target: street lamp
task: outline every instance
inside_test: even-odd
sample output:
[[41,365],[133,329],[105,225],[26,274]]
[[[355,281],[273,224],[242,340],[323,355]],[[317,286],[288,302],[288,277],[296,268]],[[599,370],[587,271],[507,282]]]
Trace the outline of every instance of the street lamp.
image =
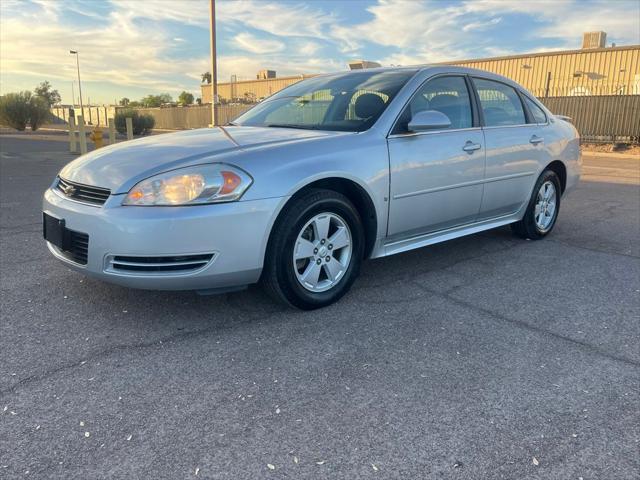
[[80,77],[79,60],[79,52],[74,50],[70,50],[69,53],[72,54],[76,55],[77,65],[77,71],[79,88],[80,102],[81,114],[83,117],[83,107],[82,94]]
[[216,106],[217,92],[217,68],[216,45],[215,15],[215,0],[210,0],[210,44],[211,66],[211,72],[212,76],[211,80],[212,86],[212,104],[211,102],[212,110],[212,127],[217,126],[217,110]]

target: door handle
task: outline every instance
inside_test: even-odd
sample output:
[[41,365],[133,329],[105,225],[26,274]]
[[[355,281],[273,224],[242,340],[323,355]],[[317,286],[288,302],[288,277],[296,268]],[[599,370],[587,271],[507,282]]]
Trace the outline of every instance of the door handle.
[[533,135],[530,139],[530,143],[535,145],[536,144],[542,143],[545,140],[541,137],[536,136],[538,135]]
[[470,141],[468,141],[463,148],[464,151],[470,153],[480,149],[482,147],[481,144],[473,143]]

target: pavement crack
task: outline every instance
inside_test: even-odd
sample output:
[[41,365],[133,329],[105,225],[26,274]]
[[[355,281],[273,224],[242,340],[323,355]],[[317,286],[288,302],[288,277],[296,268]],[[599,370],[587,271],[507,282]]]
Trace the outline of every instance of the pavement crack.
[[513,319],[492,310],[475,305],[471,303],[452,296],[448,293],[442,293],[428,288],[417,282],[413,281],[414,285],[426,292],[445,299],[457,305],[486,315],[490,318],[511,324],[538,334],[549,336],[562,341],[570,343],[593,354],[634,367],[640,367],[640,362],[629,358],[611,353],[590,343],[581,341],[531,324],[521,320]]
[[556,239],[546,238],[545,241],[547,241],[562,245],[568,247],[573,248],[609,255],[619,256],[636,259],[640,259],[640,256],[635,255],[609,251],[594,248],[561,241]]
[[[256,314],[256,317],[248,317],[245,311],[242,315],[235,316],[232,322],[225,326],[217,325],[202,329],[184,332],[178,332],[150,342],[143,342],[131,344],[126,344],[116,345],[99,350],[84,358],[76,361],[67,363],[45,371],[39,374],[31,375],[22,379],[3,390],[0,390],[0,399],[14,393],[18,390],[32,384],[44,381],[53,376],[79,367],[94,361],[108,357],[115,353],[122,352],[140,350],[162,346],[179,341],[184,341],[201,336],[205,336],[210,333],[224,331],[242,324],[250,323],[257,318],[261,320],[266,320],[275,316],[279,315],[282,311],[275,311],[268,315]],[[227,302],[229,297],[227,294]]]

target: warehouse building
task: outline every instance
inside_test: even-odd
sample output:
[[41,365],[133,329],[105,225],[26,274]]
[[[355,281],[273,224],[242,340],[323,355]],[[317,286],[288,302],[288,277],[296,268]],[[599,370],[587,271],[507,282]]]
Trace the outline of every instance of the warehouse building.
[[[640,45],[606,47],[606,32],[589,32],[584,34],[582,48],[577,50],[567,50],[447,62],[443,64],[465,66],[489,71],[506,76],[519,83],[539,97],[595,95],[617,95],[640,94]],[[218,84],[218,94],[221,102],[233,102],[240,101],[248,103],[258,101],[296,82],[314,75],[304,75],[277,77],[273,70],[262,70],[255,80],[233,81]],[[210,103],[212,89],[210,84],[201,85],[203,103]],[[361,61],[364,69],[370,62]]]

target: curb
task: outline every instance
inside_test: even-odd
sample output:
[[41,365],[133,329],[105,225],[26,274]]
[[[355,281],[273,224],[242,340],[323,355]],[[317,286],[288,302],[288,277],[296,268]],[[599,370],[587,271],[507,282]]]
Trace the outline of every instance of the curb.
[[593,157],[598,156],[614,158],[627,159],[633,159],[640,160],[640,154],[632,154],[626,153],[610,152],[588,151],[582,151],[582,156],[588,156]]

